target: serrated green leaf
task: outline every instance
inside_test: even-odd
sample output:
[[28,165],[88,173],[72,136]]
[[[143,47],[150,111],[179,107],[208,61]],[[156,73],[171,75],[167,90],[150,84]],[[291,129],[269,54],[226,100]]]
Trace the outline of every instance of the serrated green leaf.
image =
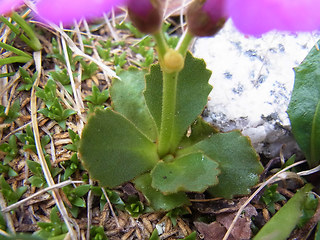
[[[194,122],[201,113],[206,105],[208,96],[213,86],[207,84],[212,72],[207,69],[204,61],[193,57],[190,53],[188,53],[185,60],[185,64],[183,70],[178,74],[176,107],[174,124],[172,136],[172,142],[174,145],[170,148],[173,153],[178,144],[190,125]],[[150,74],[146,75],[146,87],[145,96],[146,102],[151,113],[154,118],[159,131],[161,123],[162,90],[162,73],[159,66],[157,65],[151,67]]]
[[202,117],[198,117],[196,121],[191,125],[189,129],[190,133],[189,134],[191,135],[185,135],[179,145],[179,147],[187,147],[195,144],[211,136],[211,135],[219,132],[217,129],[207,122],[202,119]]
[[[263,168],[260,162],[257,154],[253,148],[248,138],[241,135],[240,131],[235,131],[227,133],[218,133],[213,135],[209,138],[202,141],[194,145],[195,148],[201,150],[205,155],[214,160],[219,164],[219,168],[222,172],[218,177],[220,183],[215,186],[211,187],[207,190],[214,196],[227,198],[231,198],[236,195],[246,194],[250,193],[250,188],[258,182],[258,175],[262,172]],[[188,150],[188,149],[180,151],[182,152]]]
[[200,152],[196,152],[184,156],[178,157],[169,162],[160,161],[151,172],[152,180],[152,187],[159,190],[165,194],[170,193],[175,193],[180,191],[191,192],[202,192],[206,190],[209,186],[212,186],[218,183],[218,179],[217,177],[220,172],[217,168],[219,167],[217,163]]
[[145,101],[144,97],[143,92],[145,88],[145,72],[137,69],[132,69],[122,72],[119,76],[122,80],[114,79],[112,86],[110,89],[110,93],[113,104],[113,108],[118,112],[125,116],[129,120],[149,138],[154,142],[157,138],[157,129],[154,121],[150,113]]
[[128,120],[121,115],[109,109],[105,110],[97,110],[94,114],[89,117],[88,122],[82,133],[79,150],[81,159],[89,172],[92,178],[99,180],[102,186],[113,187],[117,186],[147,171],[151,170],[158,160],[156,145],[147,138]]
[[290,234],[297,224],[302,214],[302,208],[305,201],[307,197],[306,193],[312,189],[312,185],[308,184],[296,193],[264,226],[253,239],[254,240],[272,239],[275,240],[286,240]]
[[314,46],[311,51],[300,65],[295,70],[295,81],[290,103],[287,111],[291,122],[292,130],[295,138],[306,157],[310,167],[314,167],[318,165],[320,161],[320,140],[319,136],[320,132],[320,62],[320,51]]
[[165,195],[159,191],[158,191],[151,186],[152,179],[149,173],[142,175],[137,178],[133,181],[135,185],[136,188],[143,193],[146,198],[149,202],[151,207],[156,211],[169,211],[175,208],[183,206],[188,205],[190,204],[189,200],[186,194],[182,192]]

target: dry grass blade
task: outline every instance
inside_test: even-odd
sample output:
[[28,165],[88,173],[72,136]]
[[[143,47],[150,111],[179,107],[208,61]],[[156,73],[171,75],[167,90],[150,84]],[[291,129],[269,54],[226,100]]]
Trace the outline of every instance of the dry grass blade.
[[[81,113],[81,109],[85,108],[84,107],[81,97],[81,95],[78,91],[73,77],[73,73],[71,67],[70,60],[68,55],[66,42],[64,38],[61,38],[62,46],[64,54],[64,56],[66,60],[67,70],[69,77],[73,93],[76,105],[75,106],[76,111],[80,119],[80,127],[77,129],[82,129],[83,127],[83,122],[81,119],[82,114]],[[79,86],[82,84],[78,83]]]
[[109,78],[118,78],[118,77],[115,72],[105,65],[103,62],[96,59],[86,54],[77,47],[73,41],[64,31],[54,24],[50,24],[50,26],[54,28],[55,30],[61,34],[61,36],[65,39],[68,44],[68,45],[70,48],[76,55],[81,56],[97,64],[100,68],[108,73]]
[[119,229],[120,226],[119,221],[113,209],[112,205],[106,192],[104,188],[101,188],[102,191],[108,203],[110,210],[112,213],[115,219],[116,224]]
[[[31,91],[31,114],[32,124],[35,141],[36,147],[38,154],[39,160],[47,183],[50,188],[55,185],[54,181],[52,177],[48,166],[45,159],[42,149],[40,141],[40,137],[37,119],[37,108],[35,91],[35,87],[38,85],[41,73],[41,52],[35,52],[34,55],[36,69],[39,73]],[[53,197],[60,212],[64,221],[66,224],[70,234],[72,240],[77,239],[76,234],[69,220],[68,214],[60,195],[55,188],[52,192]]]

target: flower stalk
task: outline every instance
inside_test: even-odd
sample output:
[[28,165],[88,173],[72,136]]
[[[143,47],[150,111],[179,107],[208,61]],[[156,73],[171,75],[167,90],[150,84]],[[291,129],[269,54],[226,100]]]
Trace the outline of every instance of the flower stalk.
[[163,75],[162,103],[162,114],[160,130],[158,144],[158,153],[161,159],[173,151],[172,146],[176,146],[176,143],[172,142],[173,141],[172,134],[174,126],[175,115],[176,107],[177,85],[179,72],[183,69],[184,65],[185,57],[186,52],[190,43],[194,36],[187,34],[181,44],[179,50],[175,50],[168,47],[167,43],[161,30],[156,33],[153,36],[157,44],[157,48],[159,60]]
[[174,124],[175,112],[176,108],[176,104],[177,86],[178,72],[169,73],[163,72],[163,86],[162,109],[162,113],[160,133],[158,147],[158,153],[161,159],[170,153],[171,142],[172,140],[172,135]]

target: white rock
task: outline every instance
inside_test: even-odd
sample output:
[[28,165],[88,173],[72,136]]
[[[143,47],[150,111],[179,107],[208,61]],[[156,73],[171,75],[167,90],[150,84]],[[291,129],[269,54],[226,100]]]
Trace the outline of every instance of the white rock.
[[297,147],[290,133],[290,122],[286,112],[289,103],[294,81],[294,73],[293,68],[299,65],[320,37],[319,33],[288,34],[276,32],[267,33],[260,38],[249,37],[238,32],[233,26],[231,21],[228,21],[223,29],[216,36],[208,38],[198,38],[195,43],[193,51],[195,56],[205,60],[209,69],[213,71],[210,83],[213,87],[207,107],[206,120],[217,126],[223,131],[229,131],[235,129],[240,129],[246,135],[250,137],[253,144],[257,151],[269,157],[279,156],[280,147],[284,144],[290,146],[289,155],[295,151]]

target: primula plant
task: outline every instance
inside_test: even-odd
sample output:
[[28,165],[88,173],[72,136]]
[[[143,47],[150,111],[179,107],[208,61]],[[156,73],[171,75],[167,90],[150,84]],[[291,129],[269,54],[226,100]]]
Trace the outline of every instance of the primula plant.
[[251,187],[257,183],[259,174],[262,170],[258,157],[251,145],[249,140],[238,132],[220,133],[214,128],[202,120],[200,116],[207,102],[208,96],[212,88],[208,83],[211,73],[206,67],[204,61],[193,57],[187,50],[194,35],[211,35],[217,32],[223,25],[225,18],[222,13],[217,19],[208,19],[195,25],[195,18],[203,13],[201,2],[195,1],[187,12],[189,30],[176,49],[170,48],[163,35],[161,25],[163,16],[161,1],[143,1],[142,6],[128,3],[128,12],[133,22],[140,31],[151,34],[156,40],[159,63],[151,66],[150,71],[146,71],[132,68],[119,74],[119,79],[115,78],[109,90],[113,107],[105,109],[98,109],[89,116],[87,124],[83,130],[79,149],[80,157],[92,178],[98,180],[102,186],[112,188],[132,180],[137,189],[141,191],[149,201],[154,210],[169,210],[190,203],[185,192],[203,192],[207,190],[214,196],[231,198],[235,195],[248,194]]

